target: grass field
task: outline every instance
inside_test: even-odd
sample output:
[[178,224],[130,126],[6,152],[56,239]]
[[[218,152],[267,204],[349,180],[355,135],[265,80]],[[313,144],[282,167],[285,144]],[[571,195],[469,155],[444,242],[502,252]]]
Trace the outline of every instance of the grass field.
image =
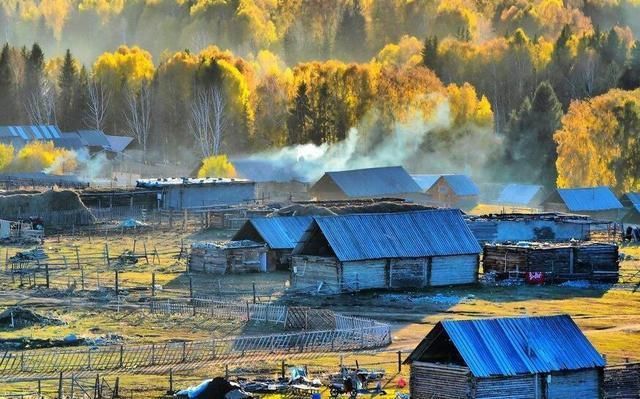
[[[309,295],[284,295],[289,275],[285,273],[214,276],[191,275],[191,285],[196,293],[215,295],[221,292],[238,301],[251,300],[254,282],[260,300],[271,300],[282,304],[312,306],[385,321],[392,325],[394,343],[383,351],[345,356],[345,364],[354,366],[357,359],[361,365],[386,369],[392,394],[398,377],[406,378],[408,370],[397,373],[397,351],[403,351],[403,357],[418,343],[437,321],[447,318],[467,318],[521,315],[540,315],[565,313],[571,315],[600,352],[612,363],[630,360],[640,361],[640,293],[632,290],[640,281],[640,246],[627,246],[620,250],[634,259],[622,261],[622,273],[625,277],[625,284],[582,288],[563,286],[482,286],[432,289],[418,292],[370,292],[330,297],[320,297]],[[0,330],[1,337],[61,338],[68,334],[95,338],[115,333],[128,343],[147,343],[174,340],[189,340],[271,332],[270,327],[259,323],[248,325],[233,320],[223,321],[182,316],[160,317],[139,310],[127,309],[125,305],[134,303],[138,298],[150,294],[151,273],[156,273],[157,295],[189,296],[190,278],[184,273],[185,265],[171,256],[179,250],[182,239],[186,246],[193,238],[204,239],[224,236],[218,231],[193,236],[164,233],[150,233],[137,236],[136,253],[144,241],[148,252],[158,249],[160,260],[147,265],[144,260],[120,273],[121,289],[128,291],[120,311],[95,300],[95,293],[78,292],[47,296],[40,290],[20,290],[5,277],[1,280],[0,308],[18,304],[63,320],[63,326],[36,326],[13,330],[6,328]],[[168,388],[168,370],[146,370],[144,375],[120,374],[122,387],[134,391],[134,397],[160,397]],[[104,249],[105,237],[95,238],[60,237],[47,242],[45,246],[52,253],[74,253],[76,246],[81,254],[100,254]],[[192,370],[174,371],[174,387],[181,387],[224,373],[222,369],[204,365]],[[287,364],[308,364],[312,373],[319,375],[336,371],[340,361],[338,353],[315,359],[288,360]],[[231,373],[254,373],[271,375],[279,372],[280,362],[252,364],[229,364]],[[133,247],[133,238],[129,236],[113,236],[107,238],[111,257]],[[85,274],[90,275],[103,270],[107,273],[103,258],[86,264]],[[29,389],[34,383],[11,384],[11,390]],[[63,277],[53,277],[55,285],[65,286],[69,282]],[[101,284],[108,286],[113,282],[104,276]],[[8,248],[9,255],[20,248]]]

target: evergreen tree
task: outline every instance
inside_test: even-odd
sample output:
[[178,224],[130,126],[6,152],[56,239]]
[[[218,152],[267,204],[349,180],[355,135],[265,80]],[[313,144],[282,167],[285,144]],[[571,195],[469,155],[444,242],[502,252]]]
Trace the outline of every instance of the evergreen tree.
[[515,174],[520,180],[538,183],[550,189],[555,188],[557,177],[556,163],[557,157],[556,145],[553,139],[553,135],[558,128],[563,114],[561,105],[550,83],[545,81],[538,86],[531,101],[526,97],[517,113],[512,114],[506,139],[507,149],[506,160],[511,164]]
[[308,89],[306,82],[301,82],[296,89],[296,94],[293,107],[289,111],[289,115],[287,120],[288,138],[288,144],[292,145],[304,143],[308,138],[308,133],[310,117],[310,101],[307,93]]
[[421,53],[422,61],[423,65],[435,72],[437,74],[439,73],[439,69],[438,48],[439,44],[437,36],[427,36],[425,40]]
[[353,3],[346,6],[343,12],[336,34],[335,43],[336,55],[341,59],[361,61],[365,59],[367,55],[367,46],[366,23],[359,0],[353,0]]
[[335,126],[331,109],[332,97],[327,83],[323,82],[318,89],[317,96],[312,113],[312,117],[311,128],[309,134],[310,141],[317,145],[330,140],[335,136],[333,132]]
[[81,129],[85,126],[83,120],[88,115],[89,101],[89,76],[86,68],[83,64],[77,78],[74,83],[73,92],[73,99],[72,101],[74,105],[70,125],[70,129],[73,130]]
[[74,120],[77,116],[76,109],[77,104],[74,103],[74,91],[76,87],[77,73],[75,63],[70,51],[67,49],[58,79],[59,92],[57,104],[58,110],[57,114],[60,127],[63,131],[71,130],[74,124]]
[[32,47],[31,51],[24,53],[26,63],[25,74],[24,91],[27,99],[34,96],[39,98],[42,94],[41,90],[43,77],[44,65],[44,54],[40,46],[35,42]]
[[15,122],[15,89],[14,91],[15,86],[13,80],[10,62],[10,48],[8,44],[5,44],[0,55],[0,124],[11,124]]
[[631,51],[631,55],[630,59],[625,68],[620,78],[619,83],[620,87],[626,90],[632,90],[640,87],[640,42],[635,40],[633,47]]

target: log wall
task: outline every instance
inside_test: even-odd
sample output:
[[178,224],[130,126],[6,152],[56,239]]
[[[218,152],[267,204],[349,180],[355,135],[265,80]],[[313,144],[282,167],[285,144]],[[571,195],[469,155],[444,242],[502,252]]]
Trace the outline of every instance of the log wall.
[[478,266],[478,255],[460,255],[458,256],[453,256],[433,257],[431,263],[430,277],[429,284],[432,286],[459,285],[464,284],[471,284],[477,282]]
[[412,399],[430,399],[434,398],[447,399],[455,399],[470,398],[472,391],[472,378],[468,368],[460,366],[448,365],[444,365],[415,361],[411,363],[410,378],[410,393]]
[[294,287],[299,288],[319,289],[323,292],[332,293],[336,293],[341,291],[338,277],[338,264],[337,259],[333,258],[303,255],[297,255],[292,257],[292,279]]

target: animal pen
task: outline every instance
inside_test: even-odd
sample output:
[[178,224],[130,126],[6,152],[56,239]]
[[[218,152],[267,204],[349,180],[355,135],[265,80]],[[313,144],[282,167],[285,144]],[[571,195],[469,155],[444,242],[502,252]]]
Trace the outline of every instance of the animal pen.
[[614,244],[582,242],[553,244],[546,243],[504,244],[486,244],[483,251],[483,267],[484,273],[495,273],[498,278],[524,278],[530,273],[542,273],[545,281],[560,281],[582,279],[611,282],[617,282],[619,274],[618,246]]

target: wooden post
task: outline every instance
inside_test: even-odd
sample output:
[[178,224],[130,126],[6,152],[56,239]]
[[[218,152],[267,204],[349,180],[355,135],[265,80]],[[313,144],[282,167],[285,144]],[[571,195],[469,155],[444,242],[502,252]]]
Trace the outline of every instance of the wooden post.
[[253,304],[256,304],[256,288],[255,281],[252,282],[253,298]]
[[249,302],[246,302],[246,309],[247,321],[250,321],[250,313]]
[[168,392],[170,395],[174,393],[173,388],[173,373],[171,368],[169,371],[169,390]]
[[400,351],[397,352],[398,360],[398,364],[397,362],[398,368],[398,372],[399,374],[402,370],[402,360],[401,355],[402,357],[402,352]]
[[61,371],[59,375],[58,392],[58,398],[62,399],[63,397],[63,374]]
[[144,256],[146,261],[146,264],[149,264],[147,249],[146,245],[146,241],[143,241]]
[[116,378],[113,391],[113,398],[118,398],[119,396],[119,377],[116,377]]
[[49,267],[48,263],[46,264],[45,265],[45,273],[46,281],[45,285],[48,290],[50,287],[50,280]]
[[109,250],[108,243],[105,242],[105,258],[107,267],[110,267],[110,261]]
[[186,341],[183,341],[182,344],[182,362],[186,362]]
[[74,396],[74,389],[75,381],[75,377],[72,373],[71,378],[70,394],[70,398],[73,398]]
[[39,378],[37,383],[38,391],[38,399],[42,399],[42,392],[41,385],[41,381]]
[[155,272],[152,272],[152,276],[151,291],[151,296],[154,297],[155,297],[155,291],[156,281],[156,277]]
[[229,371],[228,364],[225,364],[225,379],[228,379],[229,377]]
[[283,380],[285,377],[285,361],[284,358],[281,362],[281,376]]
[[151,365],[155,365],[155,344],[152,344],[151,349]]
[[134,255],[136,251],[136,249],[137,239],[134,239],[133,242],[133,249],[132,251]]
[[124,360],[124,347],[125,346],[121,345],[120,346],[119,355],[120,353],[119,360],[119,367],[122,368],[123,368]]
[[192,278],[193,277],[189,276],[189,293],[191,301],[193,301],[194,294],[193,289],[193,283]]
[[115,293],[117,297],[119,294],[119,272],[116,268],[115,273]]
[[85,282],[84,271],[84,267],[82,266],[80,266],[81,276],[81,285],[83,292],[85,289]]

